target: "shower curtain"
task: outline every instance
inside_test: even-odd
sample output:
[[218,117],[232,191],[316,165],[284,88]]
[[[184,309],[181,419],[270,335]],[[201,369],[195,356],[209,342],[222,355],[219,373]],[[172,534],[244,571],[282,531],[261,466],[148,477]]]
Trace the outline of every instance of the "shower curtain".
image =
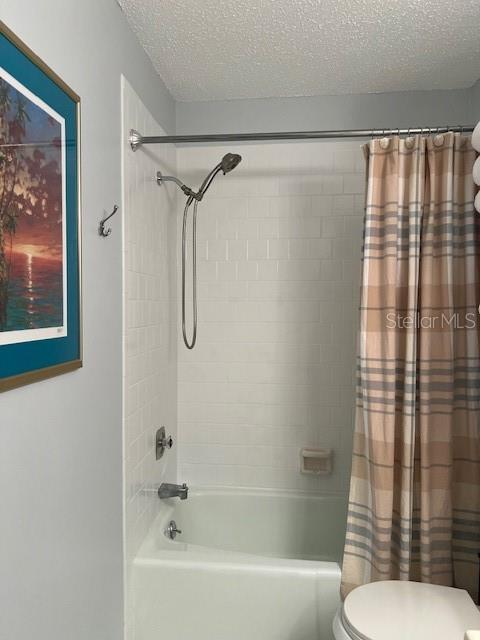
[[389,579],[412,580],[465,588],[477,599],[480,543],[480,367],[479,348],[480,326],[480,214],[474,214],[472,168],[476,156],[469,139],[450,132],[444,135],[374,140],[364,148],[367,162],[367,186],[357,372],[357,400],[348,517],[342,576],[342,596],[363,583]]

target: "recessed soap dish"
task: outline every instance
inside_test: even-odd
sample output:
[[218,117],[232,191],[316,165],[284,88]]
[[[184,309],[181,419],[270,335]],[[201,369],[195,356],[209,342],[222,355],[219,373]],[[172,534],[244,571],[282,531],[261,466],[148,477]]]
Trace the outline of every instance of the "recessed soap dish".
[[305,448],[301,450],[301,473],[317,475],[329,475],[332,471],[332,460],[333,454],[332,449],[320,448]]

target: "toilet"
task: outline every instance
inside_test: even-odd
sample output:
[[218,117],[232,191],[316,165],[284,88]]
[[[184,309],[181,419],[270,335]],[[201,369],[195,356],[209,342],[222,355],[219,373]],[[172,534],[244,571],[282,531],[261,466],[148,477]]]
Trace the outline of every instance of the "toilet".
[[380,581],[360,586],[349,593],[336,615],[333,624],[334,640],[463,640],[466,630],[480,630],[480,613],[470,596],[465,590],[423,583],[403,581]]

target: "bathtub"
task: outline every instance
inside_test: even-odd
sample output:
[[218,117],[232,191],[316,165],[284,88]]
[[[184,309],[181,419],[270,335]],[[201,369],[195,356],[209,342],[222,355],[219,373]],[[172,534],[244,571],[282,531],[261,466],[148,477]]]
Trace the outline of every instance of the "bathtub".
[[[261,640],[332,640],[331,624],[339,601],[340,565],[345,532],[346,500],[339,496],[243,489],[191,489],[187,500],[170,499],[161,501],[160,512],[134,560],[132,579],[135,640]],[[182,531],[174,541],[167,538],[164,531],[172,519]]]

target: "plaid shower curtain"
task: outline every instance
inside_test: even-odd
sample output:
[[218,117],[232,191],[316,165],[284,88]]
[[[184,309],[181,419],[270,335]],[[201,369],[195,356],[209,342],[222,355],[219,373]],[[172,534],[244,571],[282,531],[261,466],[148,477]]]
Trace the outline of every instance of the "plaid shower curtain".
[[356,414],[348,518],[342,577],[342,597],[357,586],[372,581],[394,579],[419,581],[465,588],[477,599],[480,543],[480,315],[480,215],[474,212],[472,170],[475,157],[469,138],[450,132],[444,135],[374,140],[364,148],[367,161],[367,188],[360,318]]

